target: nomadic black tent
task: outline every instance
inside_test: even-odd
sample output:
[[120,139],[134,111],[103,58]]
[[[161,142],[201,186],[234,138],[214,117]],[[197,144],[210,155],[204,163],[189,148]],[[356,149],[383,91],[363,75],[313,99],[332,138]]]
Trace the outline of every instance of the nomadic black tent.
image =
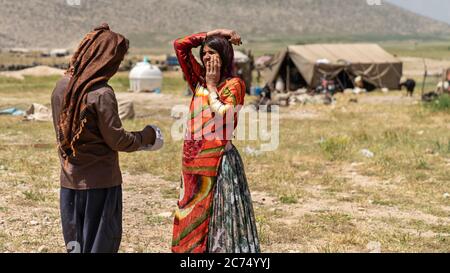
[[314,88],[321,84],[321,79],[325,78],[329,80],[334,79],[339,89],[353,88],[354,80],[357,76],[361,76],[366,84],[376,88],[380,88],[397,89],[402,75],[403,63],[376,44],[312,44],[310,45],[299,45],[289,46],[284,50],[275,55],[268,65],[263,74],[267,83],[275,86],[275,82],[281,78],[284,82],[285,90],[294,91],[301,87]]

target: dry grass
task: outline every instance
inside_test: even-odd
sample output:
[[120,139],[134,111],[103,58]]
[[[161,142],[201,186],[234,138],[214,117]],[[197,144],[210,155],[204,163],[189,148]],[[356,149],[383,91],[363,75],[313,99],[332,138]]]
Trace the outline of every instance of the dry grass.
[[[358,96],[359,103],[349,103],[349,95],[338,95],[336,105],[330,107],[320,105],[296,106],[281,109],[280,144],[278,151],[254,156],[244,152],[247,146],[256,147],[260,142],[240,141],[235,142],[243,157],[252,193],[263,251],[268,252],[369,252],[369,242],[379,242],[383,252],[450,252],[450,200],[445,193],[450,193],[449,177],[450,155],[450,115],[444,111],[433,111],[417,102],[418,98],[410,99],[393,92],[386,95],[379,93]],[[22,122],[20,118],[0,115],[0,252],[64,251],[59,218],[59,190],[58,179],[59,165],[54,144],[54,132],[51,123]],[[146,117],[123,123],[127,130],[137,130],[150,123],[161,126],[167,140],[165,148],[159,152],[122,154],[120,158],[124,177],[124,234],[121,252],[169,252],[171,229],[171,213],[175,207],[179,183],[181,148],[181,141],[174,141],[169,137],[173,119],[169,116],[172,104],[189,102],[183,95],[184,83],[175,73],[167,78],[162,96],[136,97],[136,111]],[[35,101],[47,104],[56,78],[28,78],[23,82],[0,79],[0,107],[25,106]],[[111,82],[117,91],[126,91],[127,84],[122,75]],[[360,153],[361,149],[369,149],[375,156],[369,159]],[[119,92],[119,96],[134,96]]]

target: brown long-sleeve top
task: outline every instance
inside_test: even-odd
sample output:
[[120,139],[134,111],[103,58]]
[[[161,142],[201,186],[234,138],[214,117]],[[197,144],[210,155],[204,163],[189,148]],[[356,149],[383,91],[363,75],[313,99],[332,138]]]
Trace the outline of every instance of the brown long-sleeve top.
[[[61,172],[60,177],[61,187],[79,190],[105,188],[117,186],[122,183],[122,177],[119,165],[118,152],[133,152],[138,150],[144,146],[150,144],[150,140],[149,131],[145,130],[138,132],[128,132],[122,128],[122,124],[118,112],[118,104],[113,90],[107,83],[93,87],[87,96],[87,122],[76,144],[76,156],[71,155],[66,165],[60,151],[59,154],[61,165]],[[65,75],[56,85],[51,98],[53,121],[56,133],[64,96],[64,92],[71,78]]]

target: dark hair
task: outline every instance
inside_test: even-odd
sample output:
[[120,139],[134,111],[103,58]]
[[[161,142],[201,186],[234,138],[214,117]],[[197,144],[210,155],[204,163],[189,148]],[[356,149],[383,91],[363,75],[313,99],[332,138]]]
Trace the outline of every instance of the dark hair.
[[232,45],[226,38],[216,35],[208,36],[205,40],[201,46],[200,51],[200,58],[203,65],[205,68],[205,64],[203,62],[203,58],[204,54],[203,50],[206,45],[211,48],[218,52],[221,59],[222,64],[221,69],[221,76],[220,74],[221,79],[226,79],[234,76],[233,62],[234,60],[234,53]]

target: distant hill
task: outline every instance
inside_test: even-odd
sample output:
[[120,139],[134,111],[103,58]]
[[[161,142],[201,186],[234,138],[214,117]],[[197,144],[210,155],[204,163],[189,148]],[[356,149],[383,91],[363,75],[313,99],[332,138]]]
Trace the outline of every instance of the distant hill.
[[[108,22],[112,29],[125,35],[131,39],[133,47],[151,47],[155,45],[167,45],[175,38],[181,35],[220,27],[233,28],[239,31],[245,39],[262,40],[281,39],[306,36],[322,36],[344,37],[350,35],[367,35],[383,37],[394,37],[429,35],[450,35],[450,25],[426,18],[384,2],[381,6],[369,5],[366,0],[210,0],[38,0],[0,0],[0,47],[52,48],[61,47],[75,47],[86,32],[102,22]],[[80,2],[80,6],[71,6],[67,4]]]

